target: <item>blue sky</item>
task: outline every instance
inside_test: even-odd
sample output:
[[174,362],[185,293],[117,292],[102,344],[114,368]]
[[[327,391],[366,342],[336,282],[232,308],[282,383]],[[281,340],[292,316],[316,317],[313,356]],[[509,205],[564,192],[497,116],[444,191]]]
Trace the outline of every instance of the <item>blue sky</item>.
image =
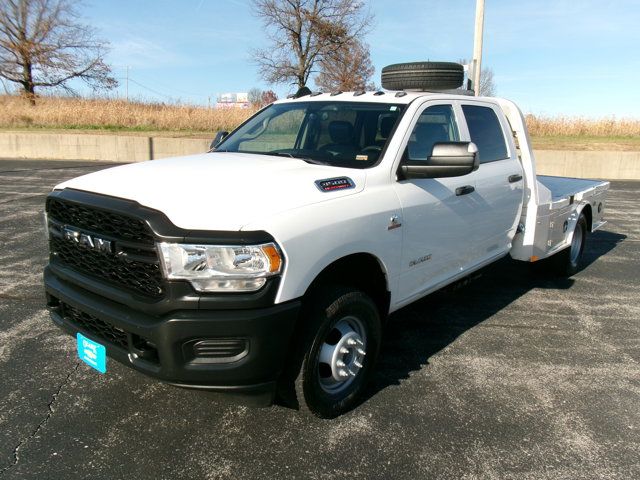
[[[525,112],[544,115],[640,117],[640,2],[636,0],[611,0],[607,2],[591,0],[486,0],[483,65],[493,69],[498,95],[516,101]],[[294,89],[286,85],[269,85],[262,81],[250,57],[250,49],[263,46],[266,39],[260,20],[251,14],[249,0],[86,0],[82,12],[86,22],[98,28],[101,37],[109,41],[112,48],[108,58],[121,84],[116,94],[124,96],[126,70],[129,66],[129,97],[163,101],[169,100],[205,104],[222,92],[244,92],[253,87],[272,89],[282,97]],[[375,16],[375,26],[364,39],[370,46],[377,84],[381,68],[388,64],[406,61],[435,60],[454,61],[472,56],[475,0],[371,0],[365,3]]]

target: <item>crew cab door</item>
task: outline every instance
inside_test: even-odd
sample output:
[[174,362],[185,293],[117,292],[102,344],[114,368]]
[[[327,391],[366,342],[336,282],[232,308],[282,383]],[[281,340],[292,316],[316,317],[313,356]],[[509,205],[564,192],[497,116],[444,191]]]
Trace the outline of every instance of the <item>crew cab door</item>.
[[[398,294],[395,298],[397,306],[401,306],[423,295],[443,282],[457,275],[464,264],[468,263],[467,256],[475,240],[470,233],[470,226],[478,210],[472,194],[475,183],[475,172],[459,177],[442,178],[404,179],[400,176],[394,186],[402,207],[401,226],[403,237]],[[404,152],[403,157],[416,161],[426,160],[431,154],[435,142],[461,141],[459,119],[462,111],[452,102],[428,102],[417,111],[403,144]]]
[[475,172],[475,198],[477,202],[476,213],[470,220],[469,233],[474,239],[470,257],[465,269],[488,261],[509,251],[516,231],[522,208],[524,187],[523,170],[516,151],[509,125],[499,107],[491,103],[471,100],[461,100],[460,103],[464,118],[466,129],[471,141],[477,146],[480,163],[479,169]]

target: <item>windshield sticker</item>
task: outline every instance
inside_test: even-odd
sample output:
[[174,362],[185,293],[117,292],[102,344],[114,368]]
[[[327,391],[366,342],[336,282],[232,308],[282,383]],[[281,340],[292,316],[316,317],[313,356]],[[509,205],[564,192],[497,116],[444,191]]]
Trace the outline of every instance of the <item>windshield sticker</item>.
[[332,178],[328,179],[318,180],[315,183],[319,190],[323,192],[328,192],[337,190],[341,190],[355,188],[355,184],[350,178],[346,177],[340,177],[336,178]]
[[367,161],[368,159],[368,155],[358,154],[360,155],[356,155],[355,160],[360,161]]
[[396,106],[390,106],[390,111],[397,111],[398,109],[398,107]]

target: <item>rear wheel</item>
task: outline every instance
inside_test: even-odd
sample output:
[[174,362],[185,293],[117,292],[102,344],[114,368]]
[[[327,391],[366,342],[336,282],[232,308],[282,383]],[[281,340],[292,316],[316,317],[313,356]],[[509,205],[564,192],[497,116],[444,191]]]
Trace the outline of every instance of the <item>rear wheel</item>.
[[586,237],[586,221],[585,217],[581,215],[577,223],[573,234],[571,246],[568,251],[567,273],[572,274],[577,272],[583,255]]
[[579,271],[581,267],[584,250],[586,242],[586,236],[588,231],[588,227],[585,215],[581,213],[576,224],[573,234],[570,246],[559,252],[545,262],[548,270],[554,275],[564,277],[570,277]]
[[292,382],[297,406],[302,410],[323,418],[333,418],[351,409],[357,402],[371,375],[380,345],[381,330],[380,315],[374,302],[364,293],[358,290],[344,287],[322,289],[311,297],[300,321],[304,323],[302,337],[294,363],[295,368],[289,371],[288,380]]

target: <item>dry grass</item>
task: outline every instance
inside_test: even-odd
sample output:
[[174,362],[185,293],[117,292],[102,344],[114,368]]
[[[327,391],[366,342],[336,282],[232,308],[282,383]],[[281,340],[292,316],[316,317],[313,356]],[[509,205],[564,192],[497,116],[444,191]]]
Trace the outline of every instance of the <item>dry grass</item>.
[[537,137],[549,136],[554,137],[566,136],[571,137],[640,137],[640,120],[636,119],[618,119],[614,117],[609,118],[595,119],[576,117],[540,117],[532,115],[527,115],[526,118],[529,131],[532,136]]
[[[8,129],[17,128],[64,129],[143,132],[162,132],[162,134],[203,136],[209,138],[214,131],[231,130],[255,111],[246,109],[212,109],[200,106],[156,103],[128,102],[123,100],[85,99],[50,97],[39,98],[36,106],[32,106],[21,97],[0,96],[0,128]],[[567,117],[542,117],[527,115],[527,123],[536,148],[553,149],[561,148],[584,150],[599,149],[640,150],[640,120],[608,118],[598,119]]]
[[10,128],[85,129],[160,131],[214,132],[220,130],[231,130],[254,112],[250,109],[215,109],[198,106],[154,103],[129,102],[122,100],[83,99],[69,98],[43,97],[38,99],[36,105],[32,106],[21,97],[0,96],[0,128]]

